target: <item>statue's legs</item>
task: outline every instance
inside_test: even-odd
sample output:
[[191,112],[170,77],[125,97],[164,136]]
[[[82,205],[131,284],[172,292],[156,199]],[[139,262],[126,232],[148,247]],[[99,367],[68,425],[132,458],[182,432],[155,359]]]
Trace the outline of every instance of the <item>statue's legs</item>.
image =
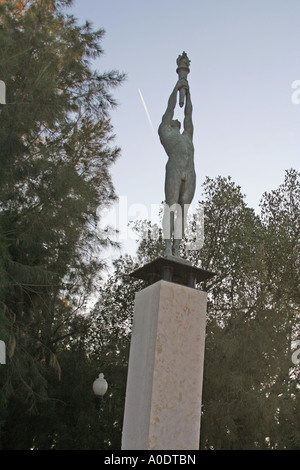
[[176,206],[178,202],[180,191],[181,182],[181,178],[176,168],[169,161],[166,167],[165,192],[165,198],[166,198],[164,210],[163,221],[163,234],[165,241],[165,250],[164,255],[167,256],[172,255],[172,240],[174,235],[175,225],[175,216],[174,211],[176,210]]
[[165,256],[173,255],[172,244],[172,240],[174,237],[174,256],[179,257],[179,249],[181,241],[184,236],[188,208],[194,196],[196,178],[194,170],[185,173],[183,178],[182,173],[168,164],[166,170],[165,190],[166,200],[163,218],[163,233],[165,241]]
[[174,212],[169,211],[169,206],[166,202],[164,209],[163,220],[162,226],[163,224],[163,234],[165,241],[165,250],[164,254],[165,256],[172,255],[172,238],[174,231]]
[[[183,236],[184,222],[184,215],[181,207],[177,202],[171,205],[165,204],[164,210],[163,221],[163,231],[165,242],[165,256],[173,255],[172,250],[172,241],[174,237],[174,249],[177,247],[176,243],[180,243]],[[178,248],[177,251],[178,254]]]
[[188,211],[190,205],[193,199],[195,191],[196,180],[196,176],[194,170],[185,175],[185,178],[181,182],[180,190],[179,195],[179,202],[181,209],[180,213],[181,217],[177,217],[176,224],[174,231],[175,234],[174,239],[174,256],[179,256],[179,249],[181,241],[184,236],[186,226]]
[[184,234],[186,223],[187,209],[184,205],[180,205],[180,211],[178,210],[175,224],[174,233],[174,256],[179,257],[179,249],[181,241],[184,236]]

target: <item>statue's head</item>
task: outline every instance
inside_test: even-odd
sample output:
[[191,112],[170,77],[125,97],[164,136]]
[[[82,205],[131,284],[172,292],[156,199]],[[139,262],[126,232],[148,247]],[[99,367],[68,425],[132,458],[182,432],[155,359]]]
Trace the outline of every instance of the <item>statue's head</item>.
[[180,121],[176,120],[172,120],[171,123],[171,127],[175,129],[180,130],[181,125]]

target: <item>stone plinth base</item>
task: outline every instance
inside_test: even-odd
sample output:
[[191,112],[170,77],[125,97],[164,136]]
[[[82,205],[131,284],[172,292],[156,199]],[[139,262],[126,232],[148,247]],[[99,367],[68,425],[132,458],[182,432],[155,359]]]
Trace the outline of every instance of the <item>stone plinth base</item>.
[[199,446],[203,371],[206,315],[206,293],[192,288],[171,282],[160,280],[136,294],[133,328],[130,353],[122,441],[122,450],[197,450]]
[[133,277],[146,281],[151,284],[160,280],[164,280],[176,283],[190,287],[194,287],[198,283],[209,279],[215,275],[215,273],[193,266],[186,260],[173,256],[168,257],[160,257],[136,270],[130,274]]

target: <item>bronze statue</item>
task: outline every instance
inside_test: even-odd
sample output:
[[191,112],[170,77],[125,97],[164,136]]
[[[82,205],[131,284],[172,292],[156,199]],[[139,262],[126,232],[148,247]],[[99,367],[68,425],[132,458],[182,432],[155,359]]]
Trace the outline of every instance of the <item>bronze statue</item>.
[[[188,208],[194,196],[195,191],[196,177],[194,166],[193,128],[192,117],[192,107],[190,91],[187,76],[189,72],[189,60],[185,51],[177,60],[179,79],[169,98],[168,105],[158,130],[160,140],[168,156],[168,161],[166,167],[165,190],[165,206],[163,218],[163,230],[165,241],[165,257],[179,257],[179,248],[181,240],[184,235],[184,230]],[[173,120],[174,112],[176,106],[178,91],[180,94],[180,105],[183,106],[185,98],[183,133],[180,132],[181,123],[177,120]]]

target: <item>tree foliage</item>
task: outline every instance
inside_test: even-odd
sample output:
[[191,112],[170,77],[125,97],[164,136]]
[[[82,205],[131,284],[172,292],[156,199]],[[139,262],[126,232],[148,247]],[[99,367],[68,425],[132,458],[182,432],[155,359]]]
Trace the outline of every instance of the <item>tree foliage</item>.
[[12,403],[19,403],[23,413],[38,413],[49,397],[49,379],[54,371],[57,380],[61,378],[62,368],[57,355],[66,345],[67,337],[76,344],[76,336],[84,331],[86,321],[82,316],[86,302],[99,281],[104,263],[101,251],[110,241],[97,232],[97,206],[111,203],[116,198],[109,170],[119,154],[119,149],[113,145],[113,129],[109,117],[110,111],[116,104],[111,92],[125,77],[116,71],[100,73],[92,68],[92,60],[101,56],[104,30],[94,31],[89,23],[79,27],[74,17],[64,12],[64,5],[72,3],[37,0],[30,2],[17,2],[9,0],[0,4],[0,77],[6,84],[6,105],[1,106],[0,117],[0,336],[7,346],[7,363],[1,374],[0,425],[6,421],[4,429],[4,443],[8,426],[12,426]]
[[[186,252],[183,244],[181,253],[196,265],[215,272],[216,276],[197,287],[208,291],[207,329],[204,372],[203,409],[200,449],[300,449],[299,406],[300,369],[298,365],[292,362],[293,343],[299,334],[299,183],[299,173],[290,169],[286,173],[284,183],[276,190],[262,196],[260,216],[246,205],[241,189],[229,178],[219,177],[213,180],[208,177],[203,186],[203,200],[199,202],[204,208],[205,242],[201,251]],[[105,352],[103,365],[113,357],[116,365],[126,364],[128,357],[134,299],[134,293],[143,287],[142,281],[134,280],[127,275],[131,270],[163,254],[162,233],[148,221],[136,223],[136,229],[141,236],[136,259],[124,255],[115,262],[116,271],[102,290],[100,298],[92,314],[91,348],[100,345],[100,351]]]

